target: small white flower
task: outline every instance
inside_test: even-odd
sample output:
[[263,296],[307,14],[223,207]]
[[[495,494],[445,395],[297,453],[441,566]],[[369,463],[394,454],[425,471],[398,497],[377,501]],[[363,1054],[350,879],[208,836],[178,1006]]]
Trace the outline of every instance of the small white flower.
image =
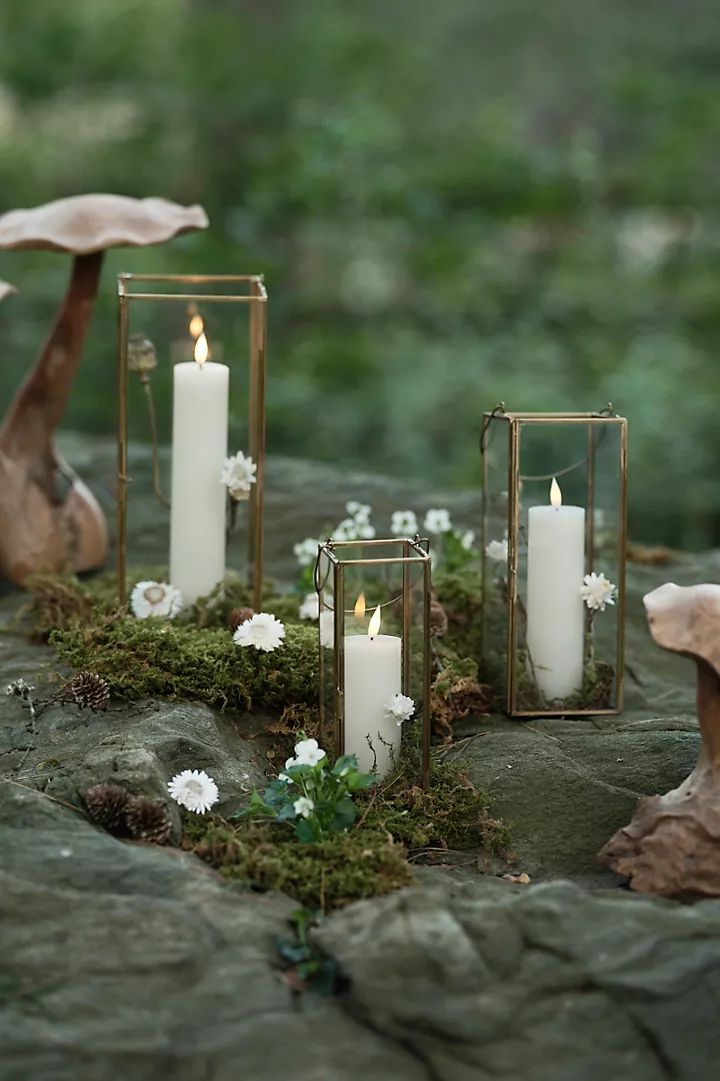
[[396,693],[385,705],[385,709],[388,714],[395,719],[398,726],[411,718],[415,710],[415,704],[413,699],[400,693]]
[[346,518],[333,530],[332,535],[334,541],[350,541],[358,539],[359,533],[357,524],[353,518]]
[[598,575],[594,572],[586,575],[583,580],[584,584],[580,588],[580,595],[590,611],[604,611],[607,604],[614,605],[614,595],[617,587],[608,580],[603,573]]
[[391,533],[395,536],[415,535],[418,531],[418,524],[416,516],[414,512],[410,510],[396,511],[392,514],[391,523]]
[[285,769],[289,769],[293,766],[298,764],[295,757],[289,757],[285,763]]
[[334,644],[334,612],[331,610],[326,610],[320,613],[319,621],[320,639],[320,643],[323,648],[333,648]]
[[315,766],[326,757],[326,753],[323,749],[319,747],[317,740],[311,738],[300,741],[294,747],[296,757],[293,764],[298,765],[302,765]]
[[294,801],[293,808],[296,815],[300,817],[307,818],[310,816],[314,808],[314,803],[312,799],[303,796]]
[[244,621],[234,632],[233,638],[236,644],[242,647],[253,647],[260,651],[269,652],[273,651],[281,645],[286,633],[283,623],[271,614],[261,612]]
[[495,562],[502,562],[507,563],[508,557],[508,544],[507,540],[500,541],[494,540],[489,542],[485,549],[485,555],[491,560]]
[[[278,780],[283,782],[289,784],[293,783],[292,779],[286,773],[282,772],[278,776]],[[294,761],[291,758],[290,762]]]
[[132,591],[130,599],[130,606],[135,618],[144,619],[153,616],[172,618],[179,613],[183,605],[182,596],[179,590],[167,583],[152,581],[143,581],[136,584]]
[[467,551],[472,550],[475,540],[475,532],[469,530],[460,535],[460,543],[462,548]]
[[355,519],[358,537],[361,539],[373,539],[376,535],[376,528],[370,523],[359,519]]
[[300,566],[304,567],[313,565],[317,558],[319,542],[313,538],[309,537],[294,545],[293,551]]
[[446,509],[432,508],[427,511],[424,520],[424,529],[428,532],[434,534],[442,534],[450,531],[452,527],[449,513]]
[[372,506],[353,500],[346,503],[346,510],[347,514],[358,522],[367,522],[372,511]]
[[221,471],[220,480],[227,487],[232,498],[239,501],[249,498],[251,487],[257,480],[256,475],[257,465],[250,456],[246,456],[240,450],[236,455],[226,458]]
[[317,621],[319,617],[319,595],[315,592],[307,594],[304,599],[299,608],[298,615],[300,619]]
[[219,799],[219,791],[215,782],[204,770],[184,770],[172,778],[167,787],[170,795],[178,804],[197,814],[202,814],[208,811]]

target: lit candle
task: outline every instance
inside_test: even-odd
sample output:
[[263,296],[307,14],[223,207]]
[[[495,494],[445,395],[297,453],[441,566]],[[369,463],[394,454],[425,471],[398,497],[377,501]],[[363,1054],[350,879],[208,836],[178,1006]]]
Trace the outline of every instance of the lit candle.
[[[386,708],[394,695],[401,692],[401,639],[397,636],[379,634],[381,613],[378,605],[370,621],[367,634],[350,635],[344,638],[344,693],[345,739],[344,754],[356,754],[360,770],[364,772],[373,771],[383,777],[393,766],[393,755],[397,763],[400,747],[401,730],[394,717],[389,715]],[[361,618],[366,610],[362,593],[355,608],[356,617]],[[368,744],[368,738],[372,743],[372,750]]]
[[212,591],[224,577],[225,567],[226,489],[220,482],[221,469],[227,455],[229,374],[228,366],[207,361],[208,345],[203,332],[196,339],[194,352],[195,360],[176,364],[174,370],[170,555],[170,582],[182,592],[184,603],[190,603]]
[[529,509],[528,528],[527,609],[527,645],[532,673],[539,688],[548,700],[564,699],[582,688],[584,645],[584,612],[580,589],[584,577],[585,509],[574,506],[563,506],[560,487],[553,478],[550,494],[550,506],[534,506]]

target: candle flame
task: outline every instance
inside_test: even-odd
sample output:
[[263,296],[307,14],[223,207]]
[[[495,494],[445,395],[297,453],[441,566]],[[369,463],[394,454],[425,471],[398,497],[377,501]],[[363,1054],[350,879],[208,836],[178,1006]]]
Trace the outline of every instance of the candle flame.
[[364,593],[362,591],[357,599],[354,609],[354,614],[356,618],[361,619],[364,617],[366,610],[366,605]]
[[555,508],[559,508],[562,504],[562,495],[561,490],[556,478],[553,478],[550,489],[550,503]]
[[198,339],[204,330],[204,319],[197,313],[191,317],[189,324],[189,333],[194,339]]
[[194,349],[194,358],[196,363],[201,367],[206,363],[208,356],[208,344],[207,339],[204,333],[201,333],[197,338]]
[[370,620],[368,628],[368,634],[370,638],[374,638],[379,632],[381,621],[381,609],[379,604],[375,610],[373,615]]

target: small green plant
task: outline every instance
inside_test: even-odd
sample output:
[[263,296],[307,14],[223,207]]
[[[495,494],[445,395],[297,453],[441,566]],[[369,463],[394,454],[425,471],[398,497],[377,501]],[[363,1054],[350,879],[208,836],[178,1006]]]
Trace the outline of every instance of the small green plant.
[[297,839],[307,843],[316,842],[332,833],[344,832],[354,823],[358,811],[353,801],[353,794],[373,784],[376,780],[375,775],[359,772],[356,755],[343,755],[330,767],[326,753],[314,739],[307,739],[301,731],[300,739],[295,745],[295,757],[288,758],[283,772],[267,786],[263,795],[254,790],[248,807],[237,816],[265,817],[293,824]]
[[296,993],[311,989],[325,995],[331,994],[335,988],[337,977],[336,963],[330,958],[323,955],[310,941],[310,931],[322,918],[322,913],[302,906],[290,915],[289,922],[294,932],[292,936],[277,936],[276,945],[279,956],[279,965],[289,986]]

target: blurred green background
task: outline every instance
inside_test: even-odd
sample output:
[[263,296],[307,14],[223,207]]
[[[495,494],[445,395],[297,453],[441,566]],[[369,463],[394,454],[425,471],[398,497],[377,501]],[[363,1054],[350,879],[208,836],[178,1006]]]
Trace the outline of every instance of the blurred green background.
[[[121,270],[265,272],[270,293],[269,444],[271,451],[461,487],[477,484],[480,413],[502,399],[512,408],[595,410],[610,400],[631,420],[631,535],[691,548],[720,543],[720,288],[720,5],[714,0],[523,2],[519,0],[262,0],[32,0],[3,0],[0,9],[0,209],[31,205],[69,194],[98,190],[203,203],[212,228],[162,248],[111,252],[80,380],[67,413],[66,426],[97,433],[113,431],[116,273]],[[22,294],[1,306],[0,407],[4,407],[49,325],[70,269],[67,255],[1,252],[0,275],[19,286]]]

